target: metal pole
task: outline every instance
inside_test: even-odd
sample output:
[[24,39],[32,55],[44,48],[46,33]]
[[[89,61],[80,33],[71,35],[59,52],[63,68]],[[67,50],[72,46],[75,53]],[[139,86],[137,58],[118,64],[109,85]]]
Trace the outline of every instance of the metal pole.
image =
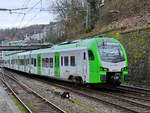
[[87,0],[87,10],[86,23],[86,29],[88,30],[92,30],[94,27],[95,16],[96,6],[96,0]]

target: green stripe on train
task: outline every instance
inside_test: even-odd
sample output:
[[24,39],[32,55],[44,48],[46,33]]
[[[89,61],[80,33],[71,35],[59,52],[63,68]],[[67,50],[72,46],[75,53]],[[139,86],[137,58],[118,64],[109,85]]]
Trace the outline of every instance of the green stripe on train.
[[26,73],[26,56],[24,56],[24,70]]
[[54,56],[54,64],[55,62],[54,67],[54,74],[56,77],[60,77],[60,53],[55,53]]
[[37,57],[37,74],[41,74],[41,54],[38,54]]

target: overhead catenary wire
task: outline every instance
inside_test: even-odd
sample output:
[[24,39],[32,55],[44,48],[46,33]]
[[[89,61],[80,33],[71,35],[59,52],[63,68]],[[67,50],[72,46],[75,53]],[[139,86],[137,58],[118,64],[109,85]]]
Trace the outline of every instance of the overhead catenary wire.
[[[0,11],[7,11],[11,14],[17,14],[14,21],[16,22],[13,22],[17,25],[14,25],[19,27],[23,26],[25,26],[23,25],[32,21],[37,17],[40,12],[44,11],[51,12],[52,10],[47,9],[49,8],[43,7],[43,0],[40,0],[33,2],[33,0],[23,0],[23,4],[22,4],[21,8],[11,9],[4,8],[0,8]],[[33,13],[34,16],[31,17],[29,16],[27,15],[32,14],[30,13],[34,11],[32,10],[37,11],[35,10],[39,11],[34,15]],[[26,21],[24,20],[26,19],[30,18],[29,17],[32,19],[29,19],[29,22],[28,22],[28,20]],[[19,11],[19,10],[23,10],[24,11]],[[32,1],[32,5],[31,3]],[[29,5],[30,3],[30,7]],[[28,18],[26,17],[28,16]],[[50,0],[49,1],[50,3]]]
[[33,21],[38,15],[41,11],[39,11],[27,22],[24,26],[30,25],[28,24]]
[[24,14],[22,18],[19,26],[21,26],[22,23],[24,19],[26,14]]
[[[41,3],[41,0],[37,1],[39,2],[35,2],[37,3],[35,4],[30,8],[29,9],[29,10],[25,12],[27,14],[23,15],[20,25],[21,26],[24,20],[26,15],[30,12],[38,5]],[[28,3],[32,1],[30,0],[29,0],[27,5],[30,4]],[[24,24],[24,26],[25,26],[25,25]]]
[[[27,6],[31,0],[28,0],[26,4],[26,0],[25,0],[22,6],[23,7],[27,7]],[[22,23],[25,17],[25,12],[20,22],[19,26],[21,26]],[[15,20],[15,24],[16,23],[19,17],[19,14],[18,14]]]

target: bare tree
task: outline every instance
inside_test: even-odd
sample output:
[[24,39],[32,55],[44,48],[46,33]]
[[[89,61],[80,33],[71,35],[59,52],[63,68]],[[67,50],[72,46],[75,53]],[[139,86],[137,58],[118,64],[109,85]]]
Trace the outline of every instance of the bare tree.
[[[62,28],[64,33],[60,33],[64,35],[65,35],[66,38],[74,37],[77,34],[81,32],[84,28],[83,26],[84,26],[86,14],[86,0],[59,0],[55,1],[51,7],[51,8],[56,15],[57,12],[58,16],[57,18],[59,22],[59,24]],[[60,36],[58,31],[58,35],[56,37],[59,35]],[[60,25],[61,24],[63,25]]]

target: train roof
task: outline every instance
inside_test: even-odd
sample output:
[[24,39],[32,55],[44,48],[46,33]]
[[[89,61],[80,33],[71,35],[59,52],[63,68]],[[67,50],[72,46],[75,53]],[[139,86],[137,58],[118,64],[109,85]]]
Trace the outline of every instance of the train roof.
[[34,50],[25,52],[17,53],[15,54],[15,53],[11,55],[11,54],[7,56],[12,56],[18,54],[17,55],[17,56],[24,55],[26,55],[30,53],[35,54],[42,53],[46,53],[50,51],[57,52],[61,50],[61,51],[67,49],[72,49],[70,48],[74,49],[72,48],[76,49],[83,48],[81,47],[92,48],[94,45],[95,47],[95,45],[98,41],[101,42],[105,40],[105,41],[118,42],[119,44],[119,41],[113,38],[104,37],[100,38],[101,37],[97,37],[95,38],[83,39],[79,40],[75,40],[71,42],[65,42],[55,45],[50,48],[42,49]]

